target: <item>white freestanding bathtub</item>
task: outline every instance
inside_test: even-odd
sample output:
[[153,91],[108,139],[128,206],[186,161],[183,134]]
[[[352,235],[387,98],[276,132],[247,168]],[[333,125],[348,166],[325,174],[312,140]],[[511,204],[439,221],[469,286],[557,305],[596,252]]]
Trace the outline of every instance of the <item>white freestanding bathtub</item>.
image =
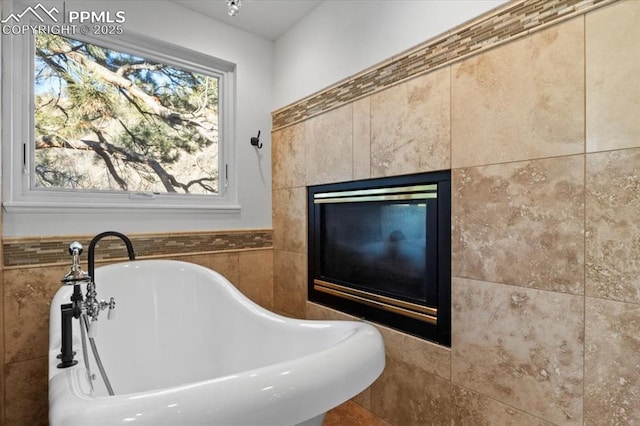
[[89,348],[89,368],[95,376],[91,390],[83,355],[79,320],[73,319],[73,347],[78,365],[62,369],[58,368],[61,343],[61,304],[69,302],[72,286],[61,287],[53,299],[50,314],[49,388],[49,417],[51,426],[74,425],[277,425],[320,425],[325,412],[364,390],[379,376],[384,367],[384,348],[380,334],[374,327],[363,322],[298,320],[280,316],[262,308],[245,297],[225,278],[212,270],[190,263],[166,260],[145,260],[120,263],[95,269],[98,299],[116,298],[115,320],[107,320],[107,311],[101,313],[95,342],[115,395],[109,396]]

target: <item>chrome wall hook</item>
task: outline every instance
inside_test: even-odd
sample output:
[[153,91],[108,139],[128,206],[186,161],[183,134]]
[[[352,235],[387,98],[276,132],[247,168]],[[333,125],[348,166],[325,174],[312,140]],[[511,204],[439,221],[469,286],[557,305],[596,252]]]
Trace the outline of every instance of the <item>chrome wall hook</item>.
[[259,149],[261,149],[263,145],[260,141],[259,139],[260,137],[260,129],[256,137],[251,137],[250,141],[251,145],[256,147]]

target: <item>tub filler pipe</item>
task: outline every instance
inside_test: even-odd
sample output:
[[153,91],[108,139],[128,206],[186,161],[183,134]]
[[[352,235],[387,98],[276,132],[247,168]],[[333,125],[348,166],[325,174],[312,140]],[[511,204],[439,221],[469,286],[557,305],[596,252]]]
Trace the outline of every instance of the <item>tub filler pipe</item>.
[[71,303],[61,305],[61,352],[57,357],[62,361],[56,366],[59,368],[66,368],[77,364],[78,361],[73,359],[75,354],[72,344],[72,321],[74,317],[73,303]]
[[[88,338],[95,361],[101,376],[109,395],[111,396],[115,395],[109,379],[101,360],[97,346],[93,337]],[[88,333],[89,323],[86,313],[81,316],[81,329],[83,350],[85,365],[92,393],[94,391],[93,384],[93,376],[91,372],[86,347],[86,334],[85,329]]]

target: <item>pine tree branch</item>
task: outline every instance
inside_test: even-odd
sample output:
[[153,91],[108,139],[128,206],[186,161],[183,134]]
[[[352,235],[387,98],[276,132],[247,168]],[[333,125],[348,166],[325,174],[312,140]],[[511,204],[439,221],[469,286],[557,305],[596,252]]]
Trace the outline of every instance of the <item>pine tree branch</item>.
[[191,181],[185,184],[178,181],[175,176],[165,170],[163,166],[155,159],[126,149],[112,144],[107,141],[100,131],[93,131],[98,137],[99,141],[84,139],[73,141],[66,140],[57,136],[51,136],[44,138],[40,138],[36,143],[36,149],[51,149],[58,148],[88,151],[93,151],[104,160],[107,168],[118,184],[123,190],[127,190],[127,184],[119,175],[115,169],[111,156],[115,154],[122,156],[124,160],[146,165],[151,168],[161,181],[167,192],[177,193],[175,187],[182,188],[185,192],[189,192],[190,187],[196,184],[211,192],[215,192],[214,188],[203,183],[206,182],[216,182],[215,178],[203,178]]
[[116,169],[110,156],[103,147],[95,143],[92,148],[95,153],[101,157],[105,164],[110,174],[114,179],[118,185],[122,190],[126,191],[128,188],[126,181],[120,177]]
[[[164,106],[153,96],[149,95],[143,90],[128,79],[112,71],[88,58],[82,53],[77,50],[72,52],[67,52],[66,55],[92,72],[103,80],[116,87],[125,90],[135,98],[141,101],[156,115],[172,126],[179,125],[191,125],[197,128],[207,128],[206,124],[188,115],[180,113]],[[198,130],[199,134],[212,142],[216,142],[205,132]]]

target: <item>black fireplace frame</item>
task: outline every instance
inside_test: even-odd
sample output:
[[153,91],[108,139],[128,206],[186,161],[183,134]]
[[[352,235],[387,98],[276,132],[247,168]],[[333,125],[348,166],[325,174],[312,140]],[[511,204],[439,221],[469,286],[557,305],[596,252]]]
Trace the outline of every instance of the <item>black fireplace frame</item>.
[[[451,346],[451,174],[449,170],[424,173],[318,185],[307,187],[308,217],[308,300],[343,312],[351,315],[385,325],[393,328],[445,346]],[[375,188],[390,188],[411,185],[427,185],[437,183],[437,250],[435,262],[437,266],[437,283],[430,283],[438,288],[429,290],[437,292],[437,320],[435,324],[374,307],[369,304],[361,303],[314,289],[315,280],[331,280],[321,276],[319,271],[320,259],[319,240],[321,222],[320,217],[321,205],[313,203],[316,194],[329,192],[365,190]]]

